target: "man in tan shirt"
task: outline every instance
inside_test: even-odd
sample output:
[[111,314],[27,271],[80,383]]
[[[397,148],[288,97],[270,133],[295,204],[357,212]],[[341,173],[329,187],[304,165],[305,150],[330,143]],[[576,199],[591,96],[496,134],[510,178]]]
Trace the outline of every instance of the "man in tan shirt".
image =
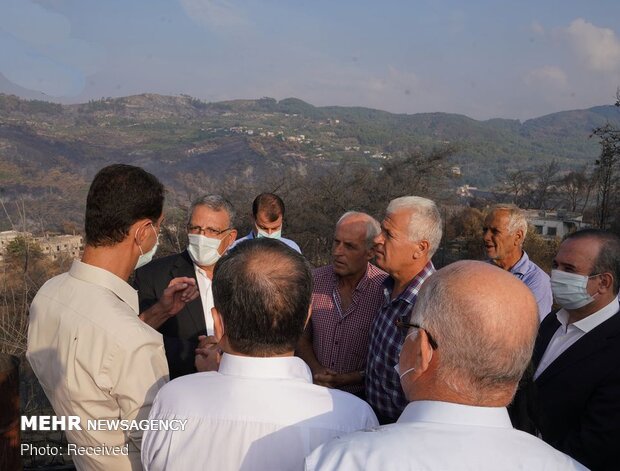
[[[88,421],[111,420],[126,420],[125,424],[147,419],[152,402],[157,392],[168,379],[168,369],[161,335],[138,318],[138,293],[126,282],[136,266],[147,262],[156,251],[164,198],[164,186],[152,175],[137,167],[117,164],[109,166],[98,172],[91,185],[87,199],[85,220],[86,246],[82,260],[74,262],[69,272],[51,279],[39,290],[30,307],[27,357],[57,416],[79,416],[81,430],[66,430],[69,445],[67,450],[79,470],[140,470],[140,452],[142,430],[135,427],[118,428],[98,422],[96,427],[90,426]],[[153,307],[156,315],[172,315],[197,294],[194,280],[180,278],[173,281],[160,303]]]

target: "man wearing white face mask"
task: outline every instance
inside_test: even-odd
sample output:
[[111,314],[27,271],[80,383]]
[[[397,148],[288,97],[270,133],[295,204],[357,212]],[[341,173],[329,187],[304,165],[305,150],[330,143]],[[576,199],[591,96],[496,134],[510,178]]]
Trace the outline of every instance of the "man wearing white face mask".
[[190,277],[196,280],[200,297],[189,303],[174,316],[154,323],[147,321],[164,335],[164,341],[171,379],[196,371],[195,358],[195,351],[197,347],[205,345],[208,341],[204,336],[214,336],[212,313],[213,301],[211,283],[214,265],[235,240],[237,233],[233,226],[235,213],[232,205],[220,195],[204,195],[193,201],[189,209],[187,226],[189,243],[187,249],[181,253],[158,259],[137,270],[135,275],[134,286],[138,291],[141,309],[147,309],[158,300],[171,279],[178,277]]
[[110,448],[125,446],[127,451],[119,454],[73,454],[74,465],[79,469],[139,470],[142,430],[92,430],[86,427],[87,421],[108,418],[132,421],[146,419],[156,393],[169,378],[161,335],[139,319],[138,296],[127,281],[135,266],[153,255],[156,247],[164,199],[164,186],[152,175],[137,167],[121,164],[108,166],[97,173],[90,187],[86,203],[85,226],[86,247],[81,261],[74,261],[69,272],[50,279],[38,292],[30,307],[27,357],[57,416],[79,416],[83,428],[65,431],[69,442],[80,447],[103,445]]
[[620,353],[620,310],[618,300],[620,273],[620,240],[617,235],[601,230],[587,229],[570,234],[562,243],[553,262],[551,285],[555,300],[562,308],[548,316],[541,324],[533,358],[535,384],[529,391],[534,421],[544,440],[592,469],[601,470],[618,469],[620,462]]
[[251,232],[246,236],[234,242],[231,248],[245,240],[251,240],[255,238],[271,238],[276,239],[300,253],[302,252],[298,244],[292,240],[282,237],[282,229],[285,210],[284,202],[278,195],[271,193],[262,193],[254,199],[252,206],[252,221],[253,227]]
[[398,469],[423,470],[584,470],[583,466],[533,436],[513,429],[506,408],[513,396],[520,378],[530,359],[538,326],[537,305],[530,289],[510,273],[486,263],[471,261],[462,261],[447,266],[429,277],[421,287],[411,317],[399,325],[407,334],[401,351],[398,369],[402,388],[409,402],[396,423],[367,431],[354,433],[334,440],[316,449],[306,460],[306,470],[356,470],[373,471]]

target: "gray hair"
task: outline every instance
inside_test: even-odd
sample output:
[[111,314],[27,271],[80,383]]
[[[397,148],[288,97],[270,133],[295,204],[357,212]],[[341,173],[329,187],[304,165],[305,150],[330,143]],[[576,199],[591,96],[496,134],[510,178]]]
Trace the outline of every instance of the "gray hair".
[[508,212],[509,219],[508,222],[508,230],[510,234],[515,234],[518,229],[522,230],[523,234],[523,239],[524,241],[527,234],[528,226],[527,220],[524,211],[514,204],[498,204],[491,207],[489,214],[492,214],[497,211],[504,211]]
[[380,223],[375,219],[371,216],[365,213],[356,211],[348,211],[341,216],[336,224],[336,228],[346,219],[353,216],[365,219],[366,229],[365,243],[367,248],[372,248],[374,245],[374,239],[378,236],[381,231]]
[[229,218],[229,224],[230,228],[234,227],[235,213],[234,207],[232,205],[229,201],[220,195],[212,194],[210,195],[203,195],[195,199],[191,204],[188,210],[187,217],[187,225],[191,224],[192,215],[197,206],[205,206],[210,208],[215,211],[219,211],[224,210],[227,214]]
[[410,240],[414,242],[425,240],[429,242],[429,258],[432,257],[439,246],[442,236],[442,219],[436,204],[431,200],[426,198],[415,196],[404,196],[392,200],[389,204],[386,213],[391,214],[401,210],[407,210],[411,213],[409,221],[408,234]]
[[[482,262],[466,261],[453,264],[441,270],[426,281],[421,288],[410,320],[430,332],[441,349],[441,366],[438,371],[439,379],[456,392],[479,396],[500,388],[516,387],[529,363],[533,351],[538,323],[533,321],[530,328],[510,330],[510,306],[504,306],[500,298],[487,297],[474,293],[464,296],[458,286],[464,278],[470,278],[478,269]],[[532,297],[532,312],[535,311],[535,303]]]

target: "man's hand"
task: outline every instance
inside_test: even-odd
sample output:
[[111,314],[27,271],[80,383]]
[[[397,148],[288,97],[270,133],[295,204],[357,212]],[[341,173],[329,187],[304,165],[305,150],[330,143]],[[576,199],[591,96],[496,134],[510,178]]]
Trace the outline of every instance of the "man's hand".
[[217,339],[213,336],[200,335],[198,346],[195,351],[195,367],[199,372],[208,371],[218,371],[222,352],[218,345]]
[[199,293],[195,278],[190,277],[178,277],[171,280],[168,286],[163,292],[161,299],[157,301],[167,313],[169,317],[176,315],[187,303],[192,301],[198,297]]
[[198,297],[199,293],[195,279],[191,277],[178,277],[171,280],[168,286],[163,292],[161,297],[155,304],[145,311],[140,314],[139,318],[155,329],[159,328],[164,322],[178,313],[187,303],[192,301]]
[[353,372],[340,374],[330,369],[326,368],[313,374],[314,383],[323,386],[331,388],[338,388],[343,386],[363,383],[363,379],[359,372]]

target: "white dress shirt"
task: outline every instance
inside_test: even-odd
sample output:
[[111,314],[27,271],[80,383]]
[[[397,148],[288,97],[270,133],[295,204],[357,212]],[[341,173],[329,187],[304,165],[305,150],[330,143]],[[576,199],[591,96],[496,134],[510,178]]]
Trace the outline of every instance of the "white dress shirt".
[[618,298],[614,298],[614,300],[603,308],[579,321],[569,325],[568,322],[569,315],[567,311],[563,309],[559,310],[556,314],[557,318],[561,325],[558,328],[551,339],[542,357],[534,376],[535,380],[544,372],[546,368],[571,346],[589,332],[610,318],[620,310]]
[[316,449],[306,460],[306,470],[363,470],[367,471],[404,470],[428,471],[459,470],[491,471],[528,470],[586,470],[582,465],[532,435],[513,429],[506,409],[481,407],[434,401],[417,401],[409,404],[395,424],[379,427],[370,432],[357,432],[331,441]]
[[376,417],[367,403],[348,393],[312,384],[312,376],[309,367],[298,357],[258,358],[224,354],[218,372],[198,373],[177,378],[164,387],[157,396],[149,417],[156,419],[179,419],[188,421],[184,431],[145,431],[142,453],[142,462],[146,470],[182,469],[235,470],[303,470],[304,457],[319,445],[336,436],[377,425]]
[[104,445],[108,447],[128,445],[129,455],[73,455],[74,462],[79,470],[140,470],[140,445],[142,434],[140,430],[125,432],[121,430],[87,430],[87,420],[100,419],[142,420],[147,418],[151,404],[158,390],[168,380],[168,369],[161,335],[139,319],[137,292],[127,283],[110,272],[75,260],[69,272],[52,278],[39,290],[30,307],[27,358],[57,415],[78,415],[81,419],[82,431],[68,430],[66,434],[70,443],[92,447]]
[[212,290],[212,280],[207,275],[205,271],[195,264],[194,264],[197,282],[203,308],[207,333],[207,335],[214,335],[214,323],[211,310],[214,306]]

